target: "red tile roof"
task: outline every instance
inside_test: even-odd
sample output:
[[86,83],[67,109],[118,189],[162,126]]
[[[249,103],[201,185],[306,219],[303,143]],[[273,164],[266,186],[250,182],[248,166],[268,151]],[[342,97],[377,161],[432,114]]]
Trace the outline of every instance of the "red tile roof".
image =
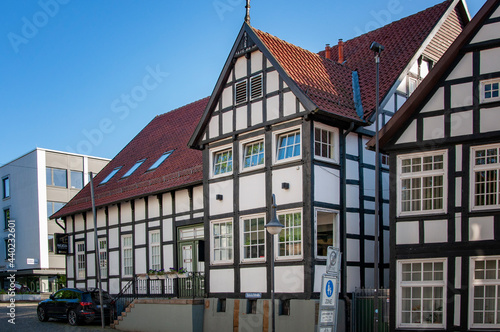
[[[199,120],[208,102],[208,97],[156,117],[126,146],[111,161],[94,179],[96,206],[102,206],[112,203],[171,190],[175,188],[197,183],[201,183],[203,177],[202,166],[202,152],[188,148],[187,143]],[[51,217],[56,218],[91,209],[90,186],[86,185],[72,200]],[[175,150],[156,170],[147,171],[150,167],[161,155],[170,150]],[[133,174],[123,180],[122,176],[140,159],[147,159]],[[99,185],[114,168],[122,166],[119,172],[105,184]]]

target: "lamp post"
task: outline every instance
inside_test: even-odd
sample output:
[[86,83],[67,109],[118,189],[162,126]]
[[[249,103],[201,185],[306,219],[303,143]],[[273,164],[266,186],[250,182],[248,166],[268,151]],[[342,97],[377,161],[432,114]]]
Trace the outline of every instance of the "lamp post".
[[276,331],[275,330],[275,315],[274,294],[274,239],[275,235],[279,234],[284,226],[285,225],[281,224],[277,217],[276,208],[277,208],[275,199],[275,195],[273,193],[272,198],[272,218],[269,223],[264,226],[268,232],[271,236],[272,241],[271,242],[271,296],[272,318],[272,332]]
[[375,53],[376,71],[376,108],[375,112],[376,118],[376,126],[375,130],[376,139],[375,174],[376,172],[375,181],[375,224],[374,230],[375,234],[374,249],[374,284],[375,288],[374,297],[374,331],[378,332],[379,310],[378,300],[379,278],[379,201],[380,171],[379,138],[379,76],[380,54],[384,49],[384,46],[374,41],[370,46],[370,49]]

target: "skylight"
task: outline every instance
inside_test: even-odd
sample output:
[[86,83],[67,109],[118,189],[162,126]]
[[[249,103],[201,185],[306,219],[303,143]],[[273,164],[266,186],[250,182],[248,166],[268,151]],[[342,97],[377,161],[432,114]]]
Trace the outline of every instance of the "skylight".
[[111,173],[99,184],[104,184],[108,182],[122,167],[123,166],[118,166],[120,167],[117,167],[111,171]]
[[121,177],[124,178],[130,176],[133,172],[143,164],[146,159],[143,159],[138,161]]
[[158,167],[172,154],[173,150],[170,150],[161,155],[160,158],[147,170],[152,170],[157,168]]

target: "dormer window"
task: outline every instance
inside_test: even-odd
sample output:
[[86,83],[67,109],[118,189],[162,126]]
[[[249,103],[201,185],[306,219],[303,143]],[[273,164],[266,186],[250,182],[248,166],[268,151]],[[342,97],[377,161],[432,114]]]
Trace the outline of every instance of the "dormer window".
[[122,167],[123,166],[118,166],[120,167],[117,167],[111,171],[111,174],[110,172],[106,178],[99,184],[104,184],[108,182]]
[[151,170],[155,169],[161,165],[173,152],[175,150],[170,150],[161,155],[157,161],[148,169],[148,171]]
[[121,177],[124,178],[125,178],[129,176],[143,164],[146,159],[143,159],[138,161]]

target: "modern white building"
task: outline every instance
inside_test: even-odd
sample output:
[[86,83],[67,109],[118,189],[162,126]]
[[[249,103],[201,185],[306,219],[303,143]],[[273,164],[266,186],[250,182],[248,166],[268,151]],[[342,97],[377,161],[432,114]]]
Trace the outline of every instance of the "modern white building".
[[[88,172],[98,173],[110,160],[94,157],[38,148],[36,149],[0,167],[0,177],[2,181],[1,203],[3,230],[1,234],[5,244],[1,246],[0,255],[0,278],[3,279],[2,289],[6,283],[7,270],[16,270],[16,281],[34,291],[47,292],[53,291],[56,275],[65,275],[65,255],[55,255],[54,246],[54,233],[65,233],[64,223],[54,220],[49,220],[50,216],[58,210],[83,188],[88,181]],[[12,257],[8,253],[14,254],[14,266],[10,266]]]

